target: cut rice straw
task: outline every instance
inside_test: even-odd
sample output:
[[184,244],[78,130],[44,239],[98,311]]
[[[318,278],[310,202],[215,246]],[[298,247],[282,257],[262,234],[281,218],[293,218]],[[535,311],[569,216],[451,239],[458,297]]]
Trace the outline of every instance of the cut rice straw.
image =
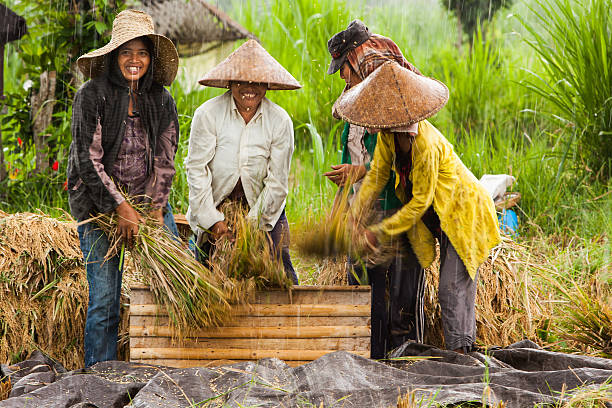
[[[164,306],[167,311],[173,331],[179,338],[188,335],[190,331],[208,327],[216,327],[226,321],[229,315],[229,304],[223,286],[223,277],[200,263],[182,247],[181,242],[153,219],[147,216],[142,206],[133,206],[144,216],[145,222],[140,224],[138,234],[130,251],[141,271],[145,283],[149,285],[158,303]],[[112,251],[119,251],[120,241],[116,227],[118,216],[113,213],[98,216],[95,221],[108,236],[111,243],[107,257],[115,255]]]
[[[296,241],[296,247],[304,256],[327,258],[349,255],[355,259],[372,264],[381,264],[391,259],[396,251],[396,242],[392,240],[380,242],[377,248],[371,248],[364,237],[364,229],[378,221],[379,214],[372,205],[365,207],[358,216],[352,215],[349,203],[350,188],[340,188],[336,194],[333,206],[326,216],[319,220],[309,217],[303,225],[302,232]],[[346,185],[351,185],[350,180]]]
[[280,255],[274,253],[270,237],[267,232],[260,230],[248,217],[248,210],[238,202],[227,202],[220,208],[232,233],[231,239],[224,239],[216,243],[214,252],[210,264],[217,274],[227,276],[225,288],[228,292],[233,291],[230,296],[230,302],[235,303],[244,302],[256,289],[271,288],[289,288],[293,283],[286,275]]

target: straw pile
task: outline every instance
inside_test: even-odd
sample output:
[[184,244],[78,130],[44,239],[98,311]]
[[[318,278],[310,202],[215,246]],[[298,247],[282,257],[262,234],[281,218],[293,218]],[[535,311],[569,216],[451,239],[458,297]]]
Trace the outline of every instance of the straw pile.
[[[544,316],[550,316],[551,312],[544,301],[545,297],[533,282],[529,268],[524,264],[529,257],[527,248],[520,245],[505,236],[499,245],[492,250],[490,256],[479,269],[476,301],[477,341],[487,346],[506,346],[524,338],[536,339],[535,333],[540,319]],[[439,255],[433,265],[426,270],[425,299],[425,343],[444,347],[439,303],[437,295],[439,276]]]
[[[535,333],[542,321],[551,316],[550,302],[545,302],[545,297],[538,289],[539,285],[532,283],[532,265],[528,263],[529,253],[527,248],[518,244],[507,238],[503,238],[502,242],[491,253],[489,257],[479,270],[476,304],[477,316],[477,341],[488,346],[496,345],[506,346],[524,338],[537,339]],[[444,348],[444,341],[441,320],[441,309],[438,301],[439,253],[435,261],[425,272],[426,278],[424,296],[425,328],[425,343]],[[338,258],[338,263],[328,260],[326,266],[336,275],[331,277],[329,273],[321,272],[318,277],[318,284],[346,284],[346,258]]]
[[69,219],[59,220],[46,217],[42,214],[23,213],[10,215],[0,211],[0,303],[0,363],[26,356],[33,349],[38,348],[54,357],[67,367],[81,366],[83,361],[82,340],[88,296],[86,276],[82,264],[82,258],[75,226]]
[[[68,369],[83,367],[83,339],[88,299],[88,286],[75,222],[68,214],[62,219],[51,218],[43,214],[24,213],[8,214],[0,211],[0,303],[0,362],[7,363],[25,358],[32,350],[39,349],[56,359]],[[118,329],[123,342],[119,348],[119,358],[124,358],[129,350],[126,340],[128,325],[125,305],[130,301],[122,291],[121,308],[122,320]]]

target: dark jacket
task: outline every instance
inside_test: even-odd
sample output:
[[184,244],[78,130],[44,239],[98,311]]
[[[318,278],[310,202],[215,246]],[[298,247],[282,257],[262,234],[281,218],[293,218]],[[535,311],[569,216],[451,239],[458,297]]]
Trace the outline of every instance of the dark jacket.
[[[119,204],[111,195],[97,173],[90,155],[90,148],[99,120],[102,136],[101,141],[104,154],[102,160],[105,170],[109,175],[123,141],[130,97],[129,88],[116,69],[105,75],[89,80],[78,90],[73,104],[72,123],[72,142],[70,148],[68,168],[68,185],[70,210],[75,219],[84,220],[97,213],[106,213],[114,210]],[[162,86],[152,80],[152,69],[148,70],[139,87],[138,100],[138,109],[149,140],[149,145],[153,147],[151,154],[155,155],[154,149],[158,137],[174,122],[178,137],[178,117],[175,103],[169,92]],[[142,158],[147,161],[148,168],[152,169],[153,157]]]

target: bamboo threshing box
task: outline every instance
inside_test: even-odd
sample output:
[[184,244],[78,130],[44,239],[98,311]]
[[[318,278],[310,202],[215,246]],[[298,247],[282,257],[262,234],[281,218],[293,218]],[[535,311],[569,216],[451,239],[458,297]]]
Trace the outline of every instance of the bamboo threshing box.
[[275,357],[285,361],[290,366],[301,365],[334,351],[342,350],[366,357],[370,356],[370,286],[294,286],[291,290],[271,289],[257,292],[254,300],[248,305],[233,306],[235,316],[229,324],[222,327],[200,330],[179,344],[173,342],[167,314],[155,304],[154,296],[147,286],[137,285],[131,287],[129,322],[130,348],[130,361],[182,368],[186,367],[211,366],[243,361],[255,361],[262,358]]

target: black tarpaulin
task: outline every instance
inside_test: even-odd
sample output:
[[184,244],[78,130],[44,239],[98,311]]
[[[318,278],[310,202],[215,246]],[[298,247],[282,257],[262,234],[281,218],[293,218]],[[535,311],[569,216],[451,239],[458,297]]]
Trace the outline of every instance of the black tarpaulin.
[[231,407],[302,407],[307,406],[378,407],[396,407],[398,395],[413,391],[419,400],[441,404],[475,402],[493,406],[503,400],[506,407],[517,408],[559,404],[568,399],[578,387],[598,387],[612,382],[612,360],[550,352],[535,348],[533,343],[524,342],[517,345],[484,353],[475,352],[463,355],[419,344],[406,344],[395,352],[396,357],[407,356],[429,357],[425,360],[398,360],[378,362],[344,352],[331,353],[301,367],[290,367],[278,359],[264,359],[257,362],[246,362],[220,367],[176,369],[121,362],[100,363],[89,369],[66,372],[39,353],[18,366],[2,367],[3,372],[12,377],[15,395],[0,403],[0,407],[134,407],[139,408],[162,407],[226,406]]

